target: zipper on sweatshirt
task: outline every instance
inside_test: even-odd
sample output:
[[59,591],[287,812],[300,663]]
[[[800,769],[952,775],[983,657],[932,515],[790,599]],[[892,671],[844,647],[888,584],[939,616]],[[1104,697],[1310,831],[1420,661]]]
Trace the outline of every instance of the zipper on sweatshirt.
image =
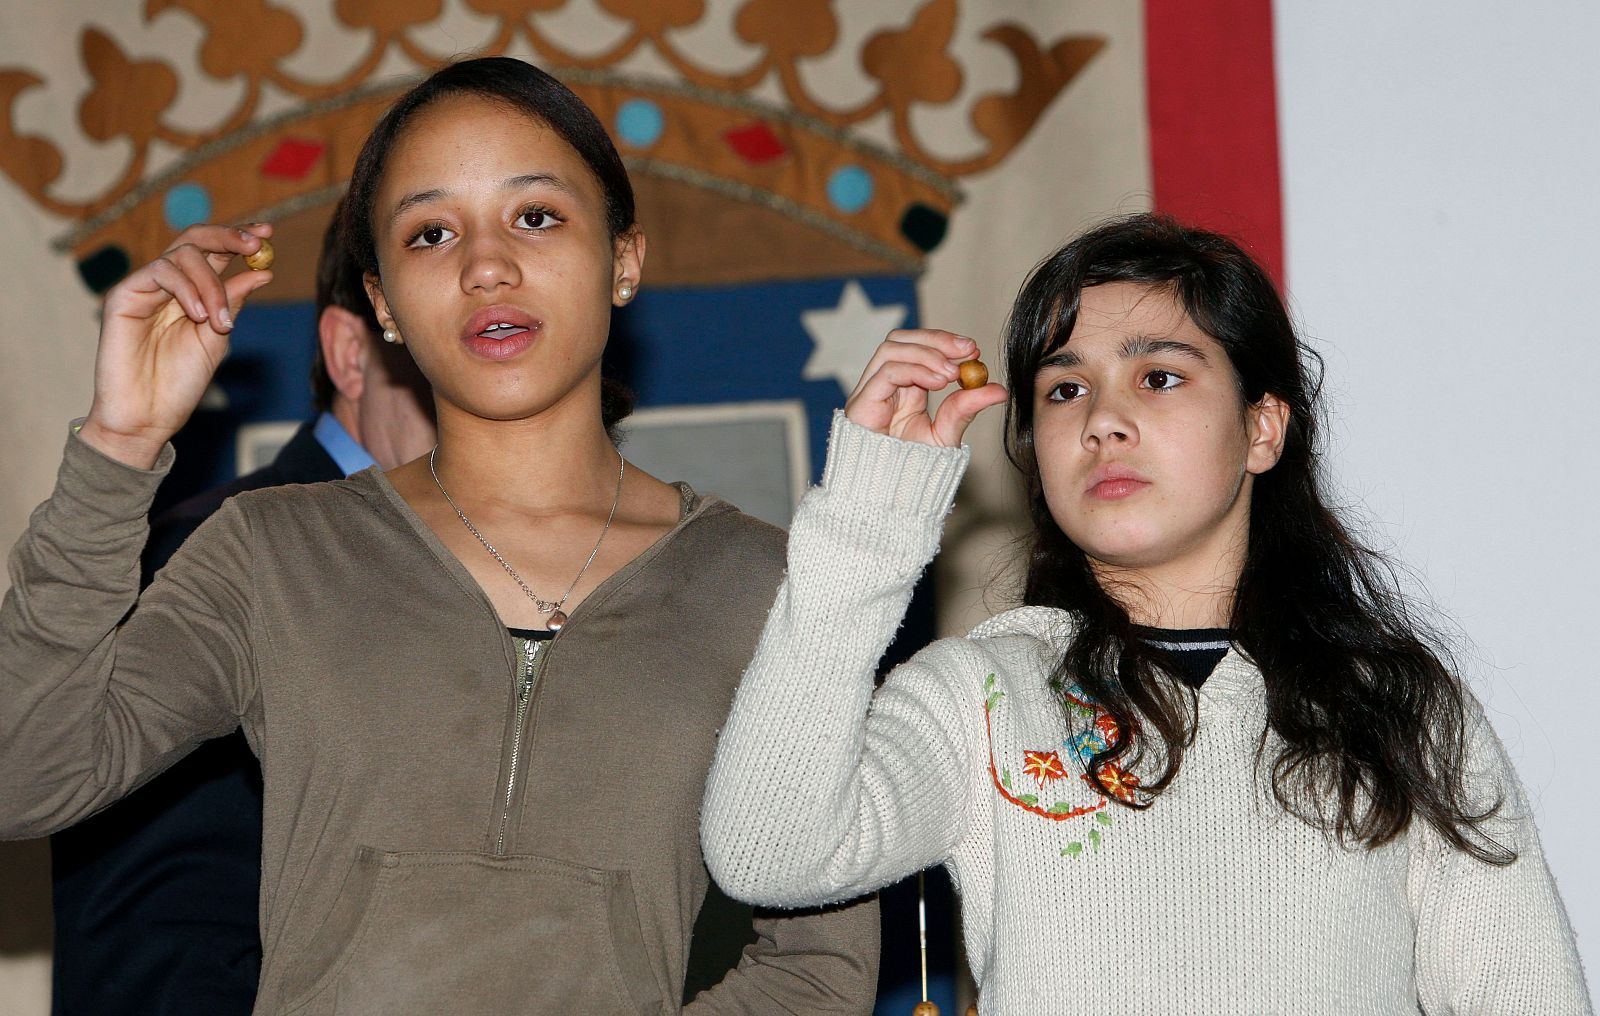
[[529,638],[524,641],[524,651],[519,661],[514,678],[516,685],[515,727],[512,738],[509,772],[498,824],[494,854],[504,855],[507,829],[522,759],[525,724],[533,690],[544,668],[544,662],[548,655],[548,643]]

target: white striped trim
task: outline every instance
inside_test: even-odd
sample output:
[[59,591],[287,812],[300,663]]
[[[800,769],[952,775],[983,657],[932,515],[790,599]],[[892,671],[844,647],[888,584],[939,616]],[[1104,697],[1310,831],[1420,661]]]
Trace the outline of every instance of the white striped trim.
[[1187,642],[1147,641],[1146,644],[1156,648],[1175,651],[1196,650],[1225,650],[1231,647],[1231,641]]

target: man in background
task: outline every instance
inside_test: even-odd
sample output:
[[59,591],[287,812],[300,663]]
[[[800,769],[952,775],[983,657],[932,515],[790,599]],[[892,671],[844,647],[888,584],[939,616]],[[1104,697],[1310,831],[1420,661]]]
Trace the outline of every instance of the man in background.
[[[119,803],[52,838],[55,939],[52,1010],[56,1016],[247,1016],[254,1005],[260,966],[258,911],[262,830],[262,789],[259,765],[240,731],[203,746]],[[339,240],[337,210],[324,238],[317,274],[317,348],[311,379],[316,417],[302,425],[269,466],[180,503],[154,519],[142,566],[145,585],[193,531],[235,493],[272,486],[339,479],[375,464],[386,470],[426,453],[436,441],[428,386],[403,347],[385,343],[358,270]]]

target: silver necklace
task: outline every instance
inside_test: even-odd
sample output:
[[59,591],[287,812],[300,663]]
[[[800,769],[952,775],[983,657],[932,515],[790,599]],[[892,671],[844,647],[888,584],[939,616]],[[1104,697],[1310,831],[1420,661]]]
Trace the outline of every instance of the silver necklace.
[[595,558],[612,523],[620,498],[626,463],[619,451],[619,472],[612,505],[601,533],[588,557],[561,598],[556,601],[546,601],[537,596],[516,571],[474,525],[449,494],[439,477],[435,467],[437,444],[428,457],[430,472],[438,489],[466,527],[517,584],[540,612],[551,614],[546,622],[547,629],[558,634],[569,618],[562,608],[580,579]]

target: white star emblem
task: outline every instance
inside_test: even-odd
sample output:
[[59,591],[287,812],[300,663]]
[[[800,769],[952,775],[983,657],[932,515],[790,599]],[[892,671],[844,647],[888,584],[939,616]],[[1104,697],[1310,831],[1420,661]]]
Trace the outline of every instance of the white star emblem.
[[900,326],[907,318],[908,308],[903,304],[872,305],[858,281],[852,280],[844,285],[838,305],[831,309],[817,309],[801,312],[801,323],[816,345],[803,370],[803,377],[808,380],[836,378],[845,394],[853,389],[874,350],[888,332]]

